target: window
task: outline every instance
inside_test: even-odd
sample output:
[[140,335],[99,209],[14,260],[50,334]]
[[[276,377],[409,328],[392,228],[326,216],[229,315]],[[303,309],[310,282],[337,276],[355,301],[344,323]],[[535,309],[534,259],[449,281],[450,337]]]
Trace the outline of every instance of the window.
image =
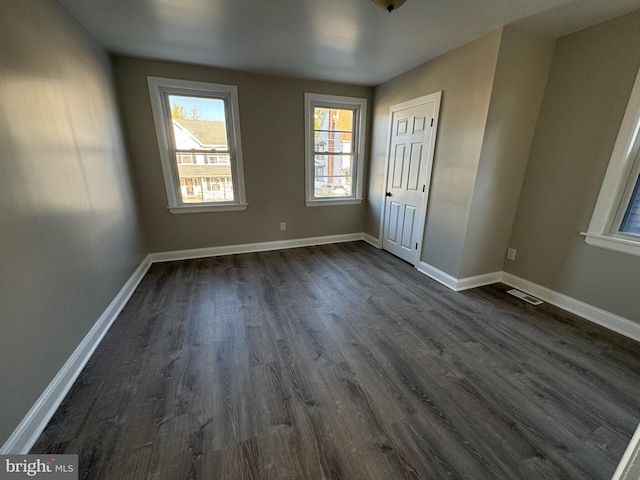
[[619,232],[626,234],[638,236],[640,241],[640,196],[639,192],[640,182],[639,174],[638,170],[640,166],[640,153],[636,158],[633,173],[630,177],[630,181],[623,198],[622,205],[627,207],[619,213],[624,213],[620,222]]
[[239,124],[237,88],[233,86],[152,77],[148,77],[148,82],[168,201],[168,209],[173,213],[183,213],[243,210],[247,207],[245,192]]
[[362,186],[364,143],[364,134],[366,122],[366,99],[305,93],[306,202],[307,206],[354,204],[362,202]]
[[584,235],[588,244],[640,256],[640,98],[640,70],[637,75],[603,182],[588,230]]

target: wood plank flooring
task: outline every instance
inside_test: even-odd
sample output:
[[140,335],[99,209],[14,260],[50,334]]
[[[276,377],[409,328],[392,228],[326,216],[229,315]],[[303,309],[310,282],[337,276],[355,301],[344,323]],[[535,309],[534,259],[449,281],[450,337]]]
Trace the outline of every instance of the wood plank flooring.
[[427,278],[402,261],[361,241],[352,243],[154,264],[90,361],[31,452],[35,453],[78,453],[82,479],[349,479],[610,479],[640,419],[640,345],[546,304],[536,308],[506,294],[504,284],[456,293]]

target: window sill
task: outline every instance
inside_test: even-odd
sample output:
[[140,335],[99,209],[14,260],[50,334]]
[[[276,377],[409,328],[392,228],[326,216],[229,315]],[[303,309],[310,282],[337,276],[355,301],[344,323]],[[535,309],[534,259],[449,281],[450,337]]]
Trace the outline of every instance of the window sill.
[[309,207],[335,206],[352,205],[362,204],[362,199],[348,198],[350,199],[339,199],[317,200],[306,200],[306,206]]
[[581,232],[581,235],[585,236],[585,242],[590,245],[633,255],[640,256],[640,239],[636,240],[632,239],[610,235],[597,234],[588,232]]
[[173,214],[203,213],[217,212],[240,211],[247,210],[248,204],[244,203],[242,204],[235,204],[213,205],[209,204],[203,205],[190,205],[172,206],[166,208]]

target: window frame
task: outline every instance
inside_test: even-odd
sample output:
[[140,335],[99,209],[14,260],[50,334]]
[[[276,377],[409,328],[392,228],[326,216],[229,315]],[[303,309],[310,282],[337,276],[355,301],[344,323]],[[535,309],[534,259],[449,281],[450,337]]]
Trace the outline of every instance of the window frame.
[[636,155],[630,174],[628,177],[622,196],[618,211],[616,214],[613,225],[618,227],[616,233],[622,236],[627,236],[632,239],[637,239],[640,243],[640,234],[626,232],[622,229],[628,212],[629,213],[635,198],[634,192],[637,196],[637,191],[640,186],[640,151]]
[[[240,127],[237,86],[148,76],[147,78],[154,121],[168,203],[167,209],[173,214],[234,211],[246,210],[247,206]],[[225,101],[226,124],[230,159],[230,166],[234,197],[234,201],[189,203],[183,202],[180,192],[180,186],[173,134],[171,113],[168,101],[168,95],[175,95],[221,99]]]
[[[305,195],[305,202],[307,207],[324,206],[333,206],[358,204],[362,202],[364,158],[367,111],[367,99],[365,98],[330,95],[313,93],[305,93]],[[315,197],[315,178],[316,174],[314,140],[314,110],[317,107],[354,110],[353,126],[352,155],[352,191],[350,196],[321,198]]]
[[640,256],[640,236],[620,231],[621,222],[630,200],[630,185],[638,180],[632,177],[637,174],[640,167],[640,69],[636,76],[625,112],[592,216],[587,232],[581,232],[587,244],[620,252]]

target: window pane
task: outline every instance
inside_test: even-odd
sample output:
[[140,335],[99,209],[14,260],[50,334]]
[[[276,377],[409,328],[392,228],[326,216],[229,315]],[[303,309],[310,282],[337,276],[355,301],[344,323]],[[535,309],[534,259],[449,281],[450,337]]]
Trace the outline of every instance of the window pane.
[[322,107],[314,107],[314,116],[315,130],[336,130],[352,132],[353,130],[353,110]]
[[229,177],[209,177],[204,179],[203,187],[203,194],[206,201],[233,201],[233,192],[231,178]]
[[327,131],[320,130],[314,132],[314,139],[315,151],[318,152],[352,153],[352,138],[353,136],[351,132]]
[[[185,150],[228,149],[225,109],[225,103],[223,99],[169,95],[169,101],[176,149]],[[205,152],[189,154],[181,153],[176,154],[180,184],[180,195],[184,203],[230,202],[234,200],[229,154],[212,154]]]
[[216,178],[212,180],[204,177],[196,177],[192,178],[180,178],[182,199],[184,203],[195,204],[205,202],[229,202],[234,200],[231,178],[227,177]]
[[178,173],[180,180],[180,195],[184,203],[223,202],[234,201],[233,187],[230,162],[228,153],[226,156],[226,163],[224,155],[220,155],[220,163],[206,163],[210,155],[200,154],[195,154],[195,163],[182,163],[178,162]]
[[207,149],[212,148],[226,150],[228,146],[226,123],[225,103],[223,99],[169,95],[170,112],[173,123],[173,130],[176,150]]
[[315,155],[315,179],[314,196],[318,198],[337,197],[348,197],[352,195],[352,156],[348,155]]
[[353,127],[353,118],[354,114],[353,110],[345,109],[338,109],[322,107],[314,107],[314,148],[316,152],[321,152],[352,153]]
[[626,233],[636,235],[640,235],[640,178],[637,178],[635,186],[628,206],[620,226],[620,231]]

